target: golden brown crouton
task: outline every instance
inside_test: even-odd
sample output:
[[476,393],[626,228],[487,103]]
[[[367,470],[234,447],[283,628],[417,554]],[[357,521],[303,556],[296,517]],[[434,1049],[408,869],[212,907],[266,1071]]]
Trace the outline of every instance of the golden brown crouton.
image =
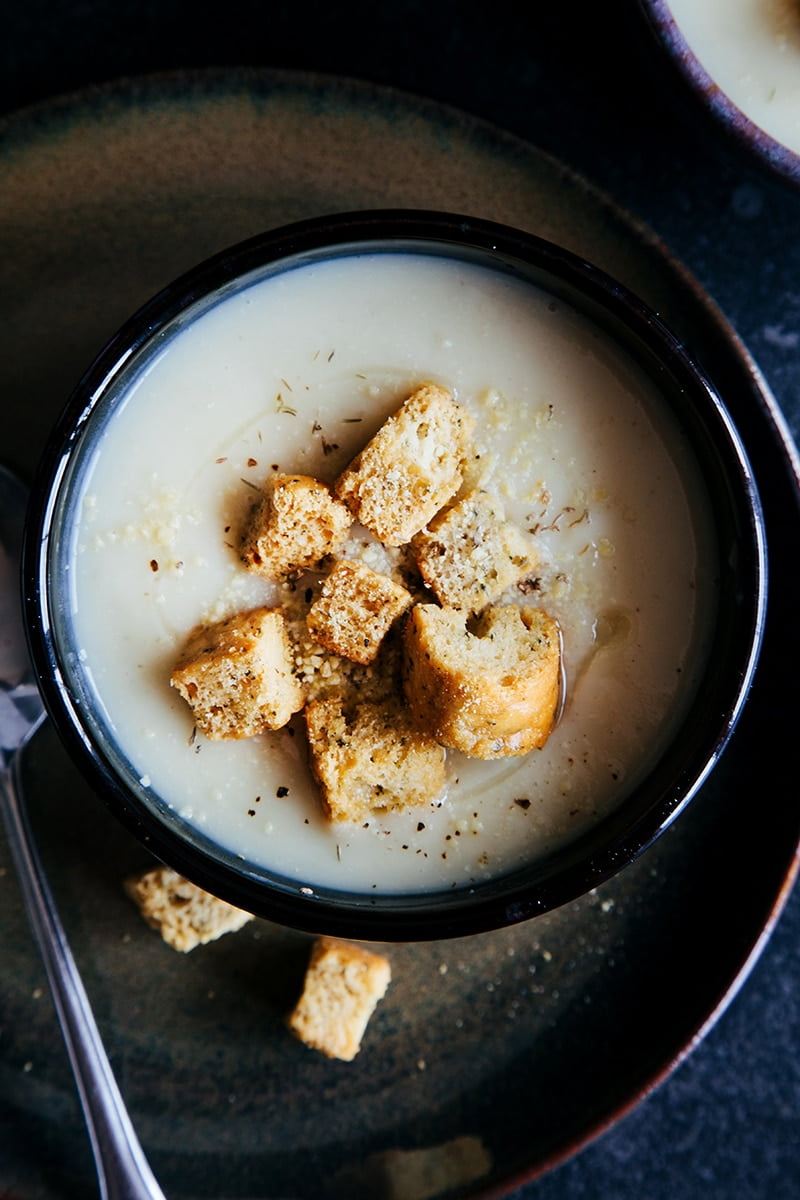
[[151,927],[159,931],[164,941],[180,952],[188,952],[198,945],[212,941],[227,933],[236,931],[252,919],[252,915],[221,900],[190,882],[168,867],[160,866],[139,875],[126,879],[124,885],[125,891],[138,907],[143,917]]
[[[371,1190],[383,1200],[428,1200],[448,1194],[468,1194],[470,1184],[489,1174],[493,1165],[493,1157],[480,1137],[473,1135],[463,1135],[440,1143],[412,1148],[393,1147],[376,1153],[367,1159],[361,1176],[376,1181],[376,1186]],[[351,1194],[357,1194],[358,1184]]]
[[512,605],[486,608],[474,626],[467,627],[467,613],[430,604],[417,606],[411,611],[404,633],[404,690],[415,721],[445,745],[474,757],[486,759],[523,754],[544,744],[552,728],[560,691],[560,637],[557,623],[542,610]]
[[436,516],[426,529],[417,534],[412,544],[420,574],[442,604],[476,613],[499,596],[508,587],[533,570],[537,559],[531,540],[505,518],[505,511],[500,501],[483,490],[470,493]]
[[448,389],[427,382],[416,390],[385,423],[341,475],[335,486],[336,494],[345,501],[356,518],[382,542],[395,547],[407,543],[457,491],[462,481],[462,466],[475,422],[473,417],[455,401]]
[[262,497],[252,509],[243,532],[240,553],[242,561],[249,569],[273,579],[282,578],[294,572],[316,566],[326,555],[337,552],[346,539],[352,520],[348,508],[333,496],[327,485],[309,476],[280,474],[268,481]]
[[307,614],[307,629],[318,642],[333,653],[365,665],[371,663],[378,653],[382,640],[394,622],[412,603],[412,596],[405,588],[362,564],[343,559],[338,562],[324,582],[320,595]]
[[358,1052],[369,1020],[379,1000],[384,996],[391,979],[391,969],[387,958],[362,947],[323,936],[315,942],[307,970],[302,994],[288,1019],[289,1028],[301,1041],[331,1058],[352,1062]]
[[283,726],[303,705],[304,697],[302,689],[292,673],[291,650],[281,611],[258,608],[196,630],[190,637],[169,681],[191,707],[199,730],[209,739],[243,738]]
[[397,699],[383,703],[361,702],[348,711],[341,698],[333,697],[309,702],[305,709],[311,769],[320,786],[322,806],[331,822],[362,822],[376,813],[422,804],[438,798],[445,784],[445,751],[425,730],[417,729]]

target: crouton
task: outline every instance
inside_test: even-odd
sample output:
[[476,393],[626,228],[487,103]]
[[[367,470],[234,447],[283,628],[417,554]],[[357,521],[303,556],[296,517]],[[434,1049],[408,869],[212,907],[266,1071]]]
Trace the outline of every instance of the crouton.
[[186,953],[227,933],[237,931],[253,918],[251,914],[235,907],[205,891],[168,867],[160,866],[139,875],[129,877],[124,882],[124,889],[149,925],[160,933],[164,941],[179,952]]
[[383,702],[361,702],[348,709],[339,696],[309,702],[305,709],[311,769],[320,786],[322,807],[331,822],[361,822],[380,812],[402,809],[432,801],[442,792],[445,781],[445,750],[431,736],[416,727],[397,698]]
[[391,967],[385,957],[360,946],[323,936],[314,942],[301,996],[288,1018],[288,1025],[293,1034],[307,1045],[331,1058],[349,1062],[353,1060],[359,1051],[366,1028],[378,1002],[383,998],[391,979]]
[[277,610],[258,608],[197,629],[191,635],[177,664],[171,673],[170,682],[191,707],[199,731],[210,740],[243,738],[283,727],[304,703],[304,692],[292,673],[291,649],[282,613]]
[[453,1195],[475,1193],[474,1183],[489,1173],[494,1165],[492,1155],[480,1137],[468,1133],[440,1143],[409,1148],[393,1147],[380,1151],[369,1157],[361,1168],[360,1176],[352,1175],[355,1185],[348,1194],[359,1195],[359,1180],[366,1178],[370,1183],[369,1194],[379,1196],[381,1200],[434,1200],[447,1194]]
[[413,602],[412,596],[405,588],[363,564],[342,559],[335,566],[324,582],[321,593],[307,614],[307,627],[312,636],[329,651],[367,666],[375,659],[384,637],[394,622]]
[[462,466],[475,422],[473,417],[455,401],[448,390],[433,383],[426,383],[416,390],[384,424],[340,476],[335,485],[336,495],[348,505],[353,515],[383,543],[395,547],[409,542],[457,491],[462,481]]
[[404,689],[414,721],[439,741],[470,756],[485,759],[524,754],[545,744],[553,725],[560,692],[560,636],[557,623],[542,610],[512,605],[488,607],[468,628],[466,612],[427,604],[413,608],[404,631]]
[[412,547],[420,574],[442,605],[477,612],[534,569],[538,559],[531,540],[514,525],[506,521],[504,508],[500,501],[483,490],[468,494],[437,515],[427,528],[414,537]]
[[279,474],[268,481],[261,498],[252,508],[242,534],[240,549],[241,561],[250,569],[269,578],[279,579],[298,571],[315,567],[323,558],[338,551],[346,539],[352,520],[348,508],[333,496],[327,485],[309,476]]

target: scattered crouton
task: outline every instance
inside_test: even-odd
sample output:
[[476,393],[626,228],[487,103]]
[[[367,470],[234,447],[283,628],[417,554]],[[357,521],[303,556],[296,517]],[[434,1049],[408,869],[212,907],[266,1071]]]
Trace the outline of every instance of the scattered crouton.
[[262,498],[253,507],[243,532],[240,550],[241,561],[250,569],[269,578],[280,579],[295,572],[314,567],[325,557],[338,551],[346,539],[352,520],[348,508],[333,496],[328,486],[310,476],[279,474],[267,482]]
[[416,390],[386,422],[340,476],[335,486],[336,495],[347,504],[357,520],[373,532],[381,542],[395,547],[408,543],[460,488],[468,441],[474,428],[474,418],[454,400],[449,390],[432,383],[426,383]]
[[320,786],[323,809],[331,822],[362,822],[379,812],[401,809],[435,800],[443,790],[445,781],[445,750],[427,732],[416,727],[398,698],[384,704],[368,702],[357,703],[350,712],[339,697],[308,702],[305,709],[311,769]]
[[289,1029],[305,1044],[329,1057],[348,1062],[353,1060],[359,1051],[366,1028],[377,1004],[385,994],[391,979],[391,969],[387,958],[359,946],[323,936],[314,943],[302,993],[288,1020]]
[[446,1194],[465,1194],[476,1189],[467,1187],[488,1175],[493,1165],[493,1157],[481,1138],[474,1135],[462,1135],[446,1142],[410,1148],[392,1147],[370,1156],[360,1168],[360,1176],[354,1174],[360,1167],[355,1167],[351,1177],[356,1185],[349,1194],[358,1196],[358,1181],[369,1180],[369,1186],[363,1188],[363,1194],[374,1194],[385,1200],[433,1200]]
[[412,604],[412,596],[405,588],[363,564],[342,559],[335,566],[324,582],[320,595],[307,614],[307,629],[319,643],[332,652],[367,666],[375,659],[383,639],[396,619]]
[[537,561],[537,555],[530,539],[506,519],[503,504],[483,490],[470,493],[436,516],[430,524],[413,539],[413,548],[420,574],[442,605],[476,612],[500,596],[504,590],[533,570]]
[[412,609],[404,631],[404,689],[414,721],[439,741],[472,757],[487,759],[523,754],[544,745],[552,729],[560,693],[560,636],[557,623],[541,609],[513,605],[488,607],[468,628],[466,612],[425,604]]
[[280,729],[304,704],[304,692],[292,673],[291,649],[282,614],[278,610],[258,608],[197,629],[190,637],[178,663],[172,671],[170,682],[191,707],[199,731],[210,740],[250,737],[269,729]]
[[159,931],[164,941],[179,952],[186,953],[227,933],[237,931],[252,919],[252,915],[225,902],[190,882],[168,867],[161,866],[124,880],[125,891],[138,907],[143,917],[151,927]]

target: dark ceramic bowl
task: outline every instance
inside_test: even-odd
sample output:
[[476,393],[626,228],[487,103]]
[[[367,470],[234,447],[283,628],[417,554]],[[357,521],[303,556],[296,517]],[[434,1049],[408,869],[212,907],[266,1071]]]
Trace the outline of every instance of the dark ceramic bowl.
[[[88,370],[68,402],[47,446],[33,492],[24,557],[26,610],[29,638],[47,709],[76,762],[111,809],[159,858],[212,892],[251,912],[303,930],[382,941],[440,938],[497,928],[543,913],[591,889],[633,860],[668,826],[696,794],[724,750],[746,698],[759,652],[766,595],[765,542],[759,501],[745,453],[720,396],[677,339],[643,303],[600,270],[555,245],[512,229],[467,217],[403,210],[340,215],[308,221],[257,237],[212,258],[167,287],[128,321]],[[343,892],[320,886],[300,888],[296,879],[267,870],[224,849],[169,808],[121,754],[83,663],[71,620],[70,559],[78,493],[99,432],[113,419],[118,398],[180,324],[251,281],[335,257],[412,251],[477,264],[530,283],[571,306],[621,348],[653,382],[672,412],[697,462],[707,492],[714,542],[707,568],[717,583],[713,631],[695,689],[676,733],[647,774],[606,818],[559,850],[485,882],[420,893],[392,894]]]
[[[731,98],[726,89],[733,90],[731,84],[715,75],[707,59],[690,44],[675,17],[669,0],[640,0],[642,10],[657,40],[689,91],[717,124],[743,152],[794,185],[800,185],[800,154],[760,124]],[[728,30],[736,29],[735,15],[726,16]],[[771,19],[770,5],[762,4],[764,19]],[[800,37],[800,11],[796,17]]]

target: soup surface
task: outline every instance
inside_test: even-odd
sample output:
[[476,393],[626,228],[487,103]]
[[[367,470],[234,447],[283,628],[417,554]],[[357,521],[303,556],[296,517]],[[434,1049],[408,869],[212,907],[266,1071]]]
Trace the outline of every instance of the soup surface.
[[800,4],[795,0],[669,0],[673,14],[689,46],[711,77],[742,112],[774,139],[800,155]]
[[[303,886],[395,891],[453,887],[510,869],[572,837],[615,806],[658,753],[689,697],[713,602],[712,555],[702,490],[680,436],[638,369],[572,310],[530,285],[495,271],[442,257],[395,253],[357,256],[304,266],[254,282],[192,319],[142,362],[133,362],[112,414],[89,444],[76,484],[69,588],[78,666],[139,787],[179,825],[196,829],[242,858],[275,869]],[[547,746],[520,758],[478,762],[448,751],[446,793],[435,803],[378,818],[367,827],[327,823],[309,772],[300,720],[283,730],[241,741],[209,742],[196,735],[191,710],[169,685],[170,672],[190,628],[260,604],[302,604],[292,589],[257,577],[241,566],[236,535],[259,487],[277,469],[333,481],[384,420],[422,380],[446,384],[477,421],[472,480],[502,499],[508,517],[533,534],[541,561],[532,595],[514,587],[504,601],[541,605],[559,621],[563,636],[567,703]],[[346,552],[391,569],[388,552],[367,537],[355,537]]]

